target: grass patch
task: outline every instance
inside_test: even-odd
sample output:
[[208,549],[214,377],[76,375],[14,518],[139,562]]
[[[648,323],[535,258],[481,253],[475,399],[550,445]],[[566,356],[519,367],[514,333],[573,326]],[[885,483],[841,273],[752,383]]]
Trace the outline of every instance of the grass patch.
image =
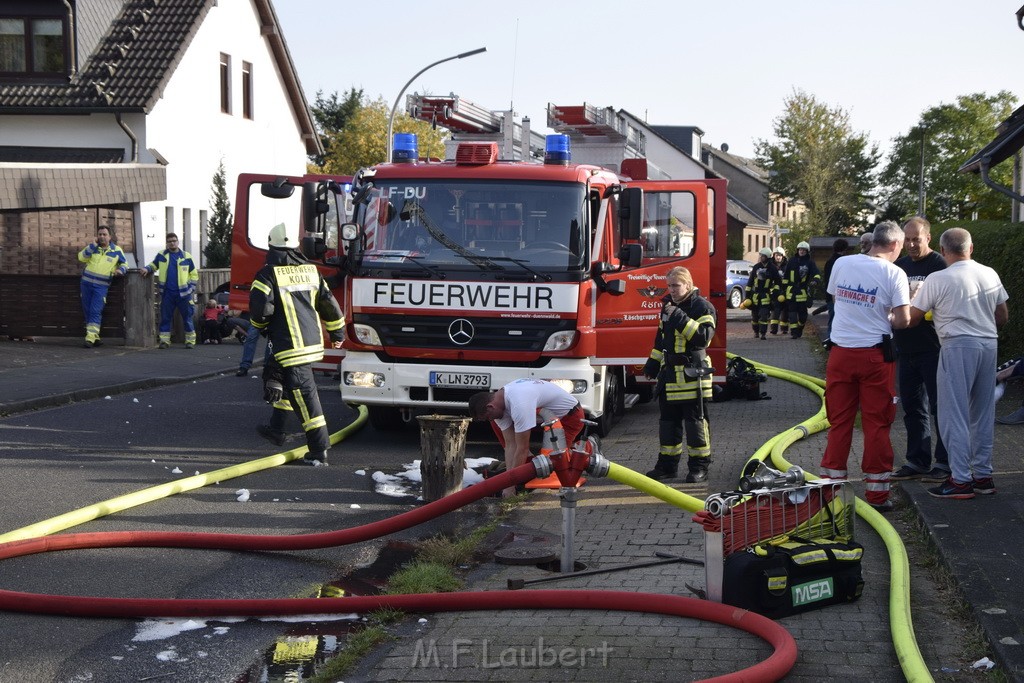
[[391,595],[448,592],[459,590],[462,586],[462,582],[454,573],[452,567],[434,562],[417,560],[404,566],[391,576],[384,593]]
[[[447,592],[457,591],[463,587],[463,582],[456,574],[456,569],[471,563],[475,552],[484,539],[495,530],[507,516],[527,499],[528,494],[524,493],[500,501],[498,511],[488,523],[478,527],[464,537],[456,540],[445,536],[437,536],[423,541],[414,560],[401,568],[389,577],[384,593],[389,595]],[[377,646],[395,638],[384,627],[401,621],[407,614],[402,610],[384,607],[368,614],[366,627],[354,632],[347,637],[344,649],[337,656],[327,660],[310,680],[311,683],[329,683],[340,680]]]
[[361,660],[366,654],[379,645],[394,638],[383,626],[371,624],[349,635],[346,639],[344,648],[340,654],[326,661],[308,681],[312,683],[332,683],[338,680]]

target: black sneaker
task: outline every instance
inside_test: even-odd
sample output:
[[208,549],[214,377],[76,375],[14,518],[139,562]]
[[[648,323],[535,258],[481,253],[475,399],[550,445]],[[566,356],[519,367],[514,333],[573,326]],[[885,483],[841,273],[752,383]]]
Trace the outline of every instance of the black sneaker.
[[933,467],[930,471],[924,474],[920,478],[923,483],[941,483],[950,477],[950,471],[939,467]]
[[241,377],[248,376],[249,372],[249,368],[242,368],[240,367],[236,373],[236,377]]
[[977,478],[973,479],[973,488],[975,493],[979,495],[994,495],[997,491],[993,480],[990,476],[983,478]]
[[274,430],[268,425],[260,424],[256,429],[259,435],[278,446],[282,446],[285,444],[286,438],[285,434]]
[[[890,475],[890,480],[899,481],[917,479],[921,479],[925,473],[919,471],[908,465],[904,465]],[[944,481],[945,476],[943,478]]]
[[928,493],[934,497],[961,500],[975,498],[975,492],[972,483],[958,483],[950,476],[940,485],[936,487],[928,489]]
[[159,349],[168,349],[171,345],[167,342],[160,342],[159,347]]

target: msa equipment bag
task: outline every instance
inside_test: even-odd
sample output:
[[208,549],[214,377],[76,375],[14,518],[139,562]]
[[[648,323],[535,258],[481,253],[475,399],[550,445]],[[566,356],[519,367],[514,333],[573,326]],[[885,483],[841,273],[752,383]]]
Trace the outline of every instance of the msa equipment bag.
[[730,555],[725,559],[722,602],[774,618],[779,618],[829,605],[855,601],[860,597],[864,584],[861,572],[862,545],[853,541],[823,540],[808,541],[791,536],[787,542],[777,545],[757,545]]

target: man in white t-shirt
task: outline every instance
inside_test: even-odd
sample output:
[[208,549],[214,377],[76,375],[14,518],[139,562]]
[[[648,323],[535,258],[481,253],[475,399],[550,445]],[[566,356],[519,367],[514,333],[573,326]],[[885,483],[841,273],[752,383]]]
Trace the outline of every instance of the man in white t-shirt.
[[901,228],[895,222],[885,221],[876,226],[873,232],[871,249],[865,254],[847,256],[837,260],[832,271],[827,291],[834,299],[835,314],[830,334],[831,348],[827,364],[825,401],[828,420],[831,426],[821,464],[822,476],[833,479],[845,479],[854,423],[858,409],[861,413],[864,442],[861,468],[864,474],[866,501],[876,509],[883,512],[893,509],[888,497],[894,456],[890,438],[890,429],[896,410],[894,387],[895,367],[895,347],[892,343],[892,330],[909,326],[909,288],[906,273],[893,264],[902,249],[904,238]]
[[[504,447],[506,466],[508,471],[527,462],[530,456],[530,436],[532,429],[540,423],[555,418],[559,419],[564,430],[566,444],[572,446],[582,429],[584,413],[576,398],[558,386],[548,381],[528,378],[512,381],[495,392],[481,392],[469,397],[469,415],[478,420],[486,419],[491,421]],[[516,494],[513,486],[504,490],[503,495],[508,496]]]
[[996,379],[994,370],[997,364],[997,329],[1008,321],[1007,294],[996,271],[972,260],[973,245],[970,233],[962,228],[950,228],[940,238],[941,253],[947,264],[946,269],[928,275],[917,294],[911,309],[911,325],[917,325],[930,310],[941,345],[936,379],[940,434],[948,452],[951,475],[944,483],[928,490],[931,495],[942,498],[967,499],[982,494],[996,494],[992,476],[992,457],[995,403],[994,394]]

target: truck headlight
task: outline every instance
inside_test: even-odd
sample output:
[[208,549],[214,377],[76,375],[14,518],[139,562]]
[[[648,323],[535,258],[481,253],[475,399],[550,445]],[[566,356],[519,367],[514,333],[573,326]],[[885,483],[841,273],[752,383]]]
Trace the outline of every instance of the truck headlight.
[[375,346],[382,346],[380,339],[375,329],[369,325],[361,324],[355,324],[352,326],[355,334],[355,338],[360,344]]
[[547,381],[552,383],[571,394],[583,394],[587,392],[588,385],[586,380],[554,379],[548,379]]
[[384,386],[385,382],[385,375],[382,373],[358,371],[343,373],[343,381],[346,386],[350,386],[364,388],[379,388]]
[[552,334],[545,343],[543,351],[563,351],[572,347],[576,339],[576,330],[569,330],[567,331],[560,331]]

